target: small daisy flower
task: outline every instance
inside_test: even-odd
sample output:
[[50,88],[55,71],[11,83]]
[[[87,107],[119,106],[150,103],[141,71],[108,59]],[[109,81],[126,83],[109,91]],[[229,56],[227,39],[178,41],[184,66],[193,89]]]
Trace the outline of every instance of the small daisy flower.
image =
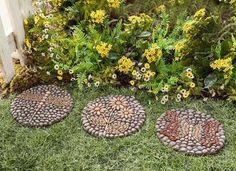
[[180,91],[182,95],[183,94],[187,92],[185,91],[187,90],[183,89]]
[[87,86],[90,87],[91,87],[91,83],[88,83]]
[[42,56],[45,57],[45,53],[41,53]]
[[163,98],[161,101],[161,105],[162,103],[164,105],[166,102]]
[[57,76],[57,79],[61,81],[63,78],[62,76]]
[[58,75],[62,76],[63,75],[63,71],[61,70],[59,70],[57,71]]
[[186,71],[188,72],[192,72],[192,69],[191,68],[187,68]]
[[177,95],[177,99],[181,99],[182,97],[182,95],[178,93]]
[[144,66],[146,69],[150,69],[150,64],[149,63],[145,63]]
[[133,87],[135,83],[135,81],[133,80],[131,80],[130,83]]
[[95,87],[99,87],[100,83],[101,82],[97,81],[94,83]]
[[45,73],[50,76],[52,74],[48,71]]
[[143,77],[142,76],[139,72],[136,76],[136,79],[139,80]]
[[55,65],[54,68],[55,70],[59,70],[59,66],[57,65]]
[[70,69],[69,72],[70,76],[71,75],[74,73],[72,69]]
[[138,63],[138,66],[142,66],[144,64],[142,63]]
[[72,81],[76,81],[76,78],[72,77],[71,80]]
[[195,83],[191,82],[189,86],[192,88],[194,88],[196,86]]
[[146,68],[144,67],[142,67],[141,70],[141,72],[146,72]]
[[181,102],[181,98],[178,98],[174,101],[178,102]]
[[164,95],[166,96],[163,96],[163,99],[166,101],[168,101],[169,96],[168,95]]
[[91,80],[93,78],[91,74],[89,74],[88,79],[89,80]]
[[150,77],[146,77],[145,76],[144,81],[148,82],[150,79]]
[[114,73],[112,76],[113,79],[116,79],[117,77],[116,73],[115,75]]
[[136,76],[137,75],[137,71],[135,70],[133,70],[132,73],[133,76]]

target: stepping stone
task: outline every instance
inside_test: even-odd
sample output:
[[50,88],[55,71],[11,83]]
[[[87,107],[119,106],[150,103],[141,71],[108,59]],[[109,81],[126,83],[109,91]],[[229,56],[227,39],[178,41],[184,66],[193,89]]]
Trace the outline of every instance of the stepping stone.
[[156,126],[157,132],[157,136],[163,144],[171,146],[174,149],[181,152],[192,155],[200,155],[213,154],[220,150],[224,146],[225,140],[225,135],[224,131],[220,122],[213,119],[210,115],[189,109],[190,110],[178,109],[173,109],[168,111],[161,115],[157,122]]
[[42,127],[51,125],[54,123],[58,122],[67,116],[71,111],[73,107],[73,100],[69,93],[62,89],[54,85],[42,85],[32,88],[31,88],[18,95],[14,101],[11,106],[11,113],[15,120],[21,124],[26,126],[35,127]]
[[111,96],[97,98],[97,99],[87,104],[82,113],[82,121],[84,129],[91,134],[95,136],[111,138],[120,137],[126,136],[137,131],[144,123],[146,117],[144,109],[137,100],[133,97],[117,95],[118,96],[109,95]]

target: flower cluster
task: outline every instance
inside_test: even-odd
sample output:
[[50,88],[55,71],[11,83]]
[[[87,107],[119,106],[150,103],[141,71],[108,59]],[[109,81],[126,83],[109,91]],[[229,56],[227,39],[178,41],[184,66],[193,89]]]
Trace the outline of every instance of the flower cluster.
[[210,66],[215,70],[217,69],[218,70],[222,70],[224,73],[224,78],[227,79],[231,76],[233,72],[232,71],[234,67],[233,68],[232,62],[232,58],[228,57],[230,58],[222,59],[215,60],[213,63],[212,62]]
[[102,57],[104,58],[108,56],[110,51],[112,47],[112,45],[104,42],[102,42],[96,46],[96,49],[97,51],[101,56]]
[[103,23],[105,18],[105,14],[106,14],[104,10],[95,10],[97,11],[92,11],[90,15],[92,22],[98,24],[102,24]]
[[121,0],[107,0],[108,4],[109,7],[112,8],[119,8],[121,3]]
[[138,15],[133,15],[128,17],[128,19],[129,23],[127,25],[126,23],[125,31],[129,32],[133,30],[138,27],[138,28],[142,28],[150,26],[152,24],[153,20],[150,16],[144,13],[142,13]]
[[118,68],[120,72],[127,73],[129,72],[133,65],[133,64],[132,60],[124,56],[123,57],[119,59],[118,64]]
[[146,58],[149,63],[156,62],[157,60],[158,59],[162,57],[162,49],[159,48],[156,44],[152,44],[151,47],[151,48],[145,50],[144,54],[143,54]]

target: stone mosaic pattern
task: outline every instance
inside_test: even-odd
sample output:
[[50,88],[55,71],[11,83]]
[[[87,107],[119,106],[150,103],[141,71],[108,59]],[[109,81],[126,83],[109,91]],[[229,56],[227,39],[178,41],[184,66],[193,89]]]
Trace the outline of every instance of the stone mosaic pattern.
[[144,109],[134,97],[124,96],[116,95],[118,96],[114,96],[110,96],[97,98],[97,99],[87,104],[82,113],[82,121],[84,129],[91,134],[96,136],[103,137],[111,138],[120,137],[126,136],[132,133],[137,131],[143,124],[145,120],[145,113]]
[[11,113],[15,120],[21,124],[26,126],[39,127],[47,126],[59,121],[66,117],[69,114],[73,107],[73,100],[69,93],[59,87],[52,85],[43,85],[29,89],[18,95],[14,101],[11,106]]
[[225,136],[224,131],[220,122],[213,119],[210,115],[189,109],[190,110],[178,109],[173,109],[168,111],[161,115],[161,116],[157,121],[156,127],[157,131],[157,137],[165,144],[170,146],[176,150],[187,154],[196,155],[214,154],[215,153],[224,146],[225,140]]

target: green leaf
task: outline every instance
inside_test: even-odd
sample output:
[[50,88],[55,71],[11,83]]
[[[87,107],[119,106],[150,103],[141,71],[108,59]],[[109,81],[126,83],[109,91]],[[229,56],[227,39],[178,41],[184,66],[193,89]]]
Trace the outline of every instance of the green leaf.
[[204,82],[205,88],[209,88],[213,86],[216,82],[217,80],[217,76],[213,73],[209,74],[205,79]]

